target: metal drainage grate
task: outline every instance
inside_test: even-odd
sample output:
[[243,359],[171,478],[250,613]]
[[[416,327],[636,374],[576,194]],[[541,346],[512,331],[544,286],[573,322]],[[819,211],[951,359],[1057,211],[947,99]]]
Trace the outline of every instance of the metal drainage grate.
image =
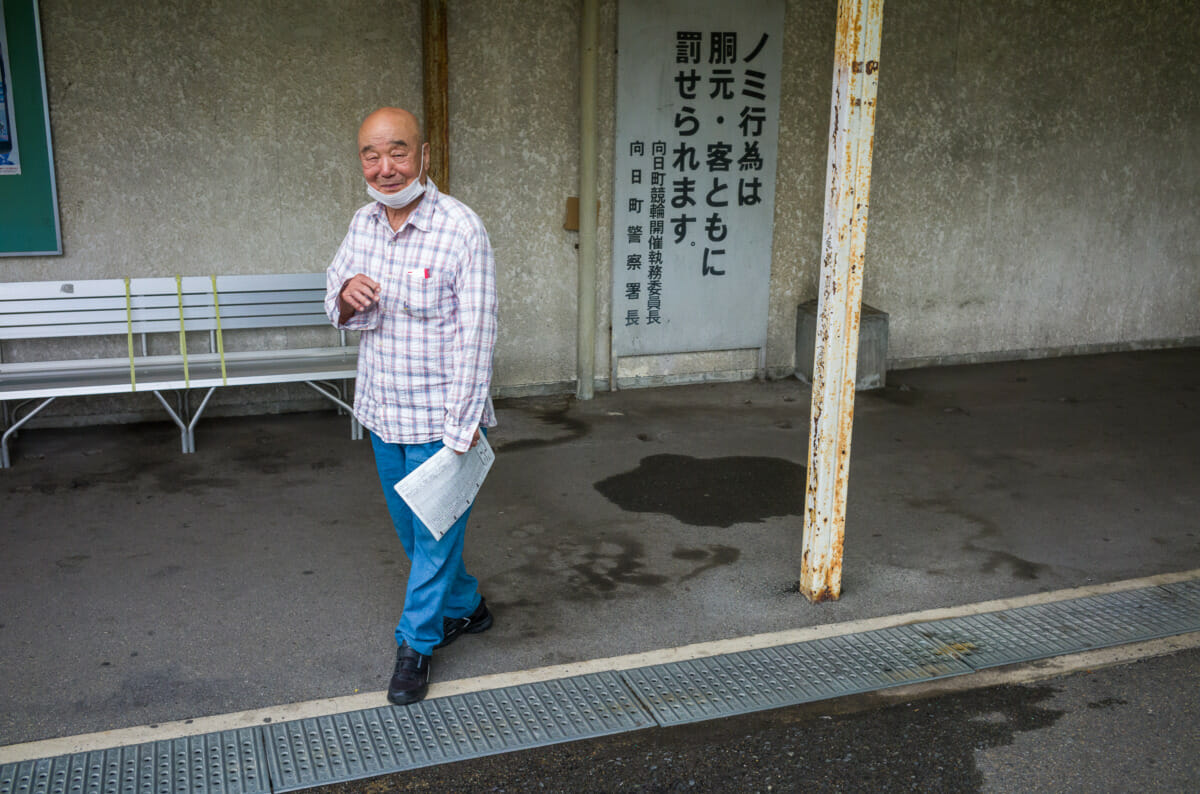
[[1184,599],[1195,605],[1197,609],[1200,609],[1200,579],[1178,582],[1161,587],[1176,597]]
[[291,791],[316,785],[380,775],[423,766],[639,729],[653,724],[614,674],[607,672],[424,701],[405,707],[386,707],[265,727],[272,781],[276,792]]
[[1038,659],[1166,636],[1200,629],[1200,611],[1188,609],[1180,598],[1160,588],[1146,588],[1018,608],[998,612],[913,624],[912,628],[928,638],[943,643],[956,656],[976,669]]
[[266,776],[260,737],[256,729],[243,729],[5,765],[0,768],[0,794],[206,794],[213,791],[222,794],[255,794],[272,790]]
[[971,672],[969,667],[924,638],[904,628],[889,628],[725,655],[626,670],[623,676],[648,706],[659,725],[673,725],[779,707]]
[[1089,598],[1060,602],[1063,610],[1077,620],[1091,647],[1105,647],[1129,642],[1142,641],[1182,633],[1200,628],[1200,611],[1187,608],[1187,602],[1158,586],[1144,589],[1105,594]]

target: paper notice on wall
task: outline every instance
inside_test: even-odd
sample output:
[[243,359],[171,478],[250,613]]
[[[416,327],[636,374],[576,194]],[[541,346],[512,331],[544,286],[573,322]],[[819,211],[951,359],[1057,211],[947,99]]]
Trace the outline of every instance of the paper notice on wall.
[[439,540],[469,508],[493,463],[496,455],[482,434],[479,443],[461,456],[445,446],[394,486],[396,492],[409,506],[434,537]]
[[9,50],[4,20],[3,0],[0,0],[0,175],[19,175],[21,171],[15,121],[15,113],[12,92],[12,77],[10,69]]

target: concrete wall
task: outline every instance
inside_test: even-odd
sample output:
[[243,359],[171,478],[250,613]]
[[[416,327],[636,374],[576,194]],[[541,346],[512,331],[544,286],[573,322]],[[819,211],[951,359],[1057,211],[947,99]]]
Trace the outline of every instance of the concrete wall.
[[356,121],[380,103],[418,104],[422,101],[418,3],[389,4],[359,0],[261,0],[252,4],[236,0],[157,0],[151,3],[40,0],[65,255],[6,261],[5,278],[41,279],[249,272],[296,272],[322,269],[335,251],[353,209],[366,201],[361,178],[354,180]]
[[915,363],[1094,349],[1200,337],[1200,23],[1200,4],[1183,0],[1104,2],[966,2],[928,0],[886,5],[872,198],[867,247],[865,300],[891,313],[892,358]]
[[[478,211],[487,225],[497,258],[501,329],[495,359],[495,384],[508,392],[570,389],[575,377],[578,233],[563,230],[568,196],[578,195],[579,123],[579,3],[575,0],[458,0],[448,5],[452,192]],[[600,78],[605,92],[601,107],[612,107],[612,67]],[[607,163],[611,160],[611,132],[600,148]],[[609,7],[604,29],[614,28],[615,8]],[[611,128],[611,111],[603,122]]]
[[[901,365],[1200,340],[1200,230],[1195,222],[1200,174],[1200,7],[1191,2],[1124,0],[1106,3],[923,0],[889,3],[886,8],[864,299],[891,314],[892,358]],[[352,146],[358,121],[378,104],[421,107],[419,0],[277,0],[149,3],[40,0],[65,252],[61,257],[0,259],[2,280],[319,270],[329,261],[355,208],[366,201]],[[498,255],[502,332],[496,356],[496,387],[501,394],[569,389],[575,375],[576,233],[562,230],[566,198],[578,194],[578,0],[457,0],[449,4],[451,191],[477,209],[488,225]],[[767,359],[772,374],[787,374],[793,365],[796,305],[815,296],[822,220],[835,2],[793,0],[787,4],[782,119]],[[601,4],[601,134],[597,376],[607,378],[616,1]],[[647,382],[748,376],[755,356],[734,352],[629,361],[621,373]],[[224,396],[214,412],[255,409],[245,403],[304,401],[294,389]]]

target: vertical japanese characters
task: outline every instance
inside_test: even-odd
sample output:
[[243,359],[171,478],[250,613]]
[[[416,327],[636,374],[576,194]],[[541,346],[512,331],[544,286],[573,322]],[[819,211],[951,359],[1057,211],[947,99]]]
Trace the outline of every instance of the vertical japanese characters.
[[[695,348],[687,340],[706,336],[685,331],[687,325],[719,317],[733,326],[762,297],[761,313],[765,316],[769,281],[777,128],[781,29],[738,14],[737,30],[676,24],[640,38],[651,50],[641,54],[641,73],[618,78],[659,83],[643,92],[634,112],[619,99],[614,222],[614,344],[619,355],[631,352],[681,352]],[[754,340],[739,341],[748,334],[735,333],[737,346],[756,347]],[[696,15],[681,13],[675,18],[692,21]]]

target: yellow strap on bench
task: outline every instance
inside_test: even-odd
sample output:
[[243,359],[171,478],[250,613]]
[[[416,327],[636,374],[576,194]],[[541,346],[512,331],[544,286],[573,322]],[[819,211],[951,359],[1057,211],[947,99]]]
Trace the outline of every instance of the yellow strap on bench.
[[185,387],[190,389],[190,380],[187,354],[186,335],[183,300],[182,295],[182,277],[177,275],[176,279],[179,308],[180,326],[180,349],[183,361],[184,374],[185,380]]
[[220,361],[222,380],[223,385],[228,385],[227,380],[225,356],[223,344],[223,338],[216,275],[211,275],[214,308],[216,324],[216,336]]
[[136,392],[136,375],[132,321],[131,293],[130,288],[130,278],[124,278],[127,316],[127,326],[128,350],[130,362],[131,391]]

